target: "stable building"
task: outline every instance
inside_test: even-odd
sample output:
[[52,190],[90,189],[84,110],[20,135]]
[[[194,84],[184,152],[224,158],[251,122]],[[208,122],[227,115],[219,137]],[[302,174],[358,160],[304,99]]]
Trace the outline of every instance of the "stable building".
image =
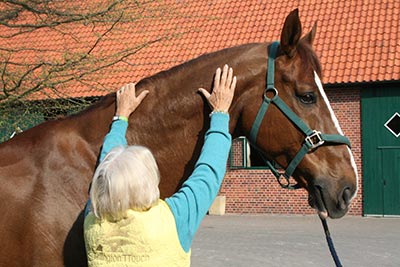
[[[288,2],[276,1],[216,1],[202,0],[198,1],[159,1],[144,11],[155,15],[119,23],[102,40],[93,52],[107,55],[108,51],[121,51],[130,45],[142,46],[134,53],[115,65],[97,72],[94,80],[97,86],[87,81],[68,84],[69,91],[60,87],[64,97],[79,98],[101,96],[115,90],[124,83],[136,81],[194,58],[202,54],[245,43],[274,41],[279,38],[285,17],[294,9],[298,7],[304,35],[317,23],[317,33],[314,48],[320,59],[323,70],[324,87],[344,133],[350,139],[360,179],[358,194],[353,201],[349,214],[372,216],[400,216],[400,210],[400,5],[399,1],[303,1]],[[220,192],[219,212],[236,213],[309,214],[316,212],[308,206],[308,196],[305,190],[287,190],[280,187],[275,178],[265,166],[252,164],[252,153],[245,137],[234,140],[231,156],[228,163],[229,169]],[[59,46],[76,47],[83,42],[75,42],[79,35],[80,40],[89,39],[104,28],[81,24],[74,26],[75,36],[61,35],[59,31],[36,31],[30,41],[48,49]],[[16,42],[24,42],[16,36]],[[48,94],[55,98],[60,96]]]

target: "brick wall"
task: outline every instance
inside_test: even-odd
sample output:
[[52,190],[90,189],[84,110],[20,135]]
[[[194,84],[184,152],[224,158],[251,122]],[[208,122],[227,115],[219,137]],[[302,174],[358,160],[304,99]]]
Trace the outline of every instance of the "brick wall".
[[[226,195],[226,213],[257,213],[280,214],[315,214],[314,210],[308,206],[308,195],[306,191],[302,189],[298,190],[287,190],[281,188],[274,177],[269,170],[261,169],[237,169],[233,170],[229,170],[226,176],[219,195]],[[352,144],[352,150],[358,170],[360,180],[359,185],[358,195],[353,201],[349,214],[356,215],[362,215],[362,202],[361,135],[360,110],[360,90],[349,88],[334,88],[325,90],[331,102],[332,107],[346,136],[348,136]],[[240,154],[243,148],[239,145],[235,143],[234,158],[235,165],[239,165],[236,161],[241,159]]]

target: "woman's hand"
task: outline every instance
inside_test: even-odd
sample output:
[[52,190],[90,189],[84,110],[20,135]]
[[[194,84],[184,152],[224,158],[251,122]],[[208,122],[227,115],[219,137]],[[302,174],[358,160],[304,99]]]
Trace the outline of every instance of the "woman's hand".
[[214,87],[211,94],[203,88],[199,88],[199,91],[204,95],[213,111],[218,111],[228,113],[228,111],[232,102],[233,97],[236,85],[236,76],[233,76],[233,70],[226,65],[223,68],[222,74],[220,68],[217,69],[214,80]]
[[118,90],[116,94],[117,98],[117,106],[115,115],[120,116],[122,116],[128,118],[136,109],[147,95],[150,92],[147,90],[142,91],[137,97],[136,94],[135,85],[134,83],[130,83],[125,85]]

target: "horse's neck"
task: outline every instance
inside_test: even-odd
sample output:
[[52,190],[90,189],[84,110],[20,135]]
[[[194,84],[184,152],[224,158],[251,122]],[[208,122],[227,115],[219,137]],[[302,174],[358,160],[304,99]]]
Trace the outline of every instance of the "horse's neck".
[[204,112],[203,108],[204,103],[193,84],[189,82],[190,78],[184,73],[179,74],[179,78],[176,74],[169,77],[158,76],[145,79],[139,83],[137,87],[138,93],[143,89],[151,90],[150,92],[139,108],[133,113],[129,121],[128,138],[128,143],[142,143],[147,144],[159,140],[160,144],[163,142],[175,142],[178,140],[172,137],[177,135],[183,131],[194,130],[196,131],[203,126],[201,122],[199,125],[199,119],[202,123],[202,119]]
[[[155,81],[151,78],[144,79],[136,86],[138,95],[144,89],[150,90],[150,93],[129,119],[129,126],[127,136],[128,144],[139,144],[146,145],[156,140],[162,140],[165,136],[171,135],[185,127],[189,127],[194,122],[193,118],[199,115],[196,111],[196,107],[200,107],[201,97],[194,92],[182,87],[176,88],[170,85],[177,83],[172,76],[172,80],[162,78]],[[115,112],[115,95],[111,94],[104,97],[98,102],[83,112],[67,119],[61,126],[69,129],[74,128],[75,134],[84,139],[96,152],[100,148],[105,136],[109,130],[112,119]],[[193,101],[193,97],[197,97],[199,101]]]
[[[211,89],[213,80],[213,76],[217,67],[222,67],[226,62],[232,67],[238,78],[238,84],[231,110],[231,120],[230,127],[232,133],[250,96],[251,90],[265,82],[266,46],[262,44],[251,44],[232,48],[209,55],[204,56],[169,70],[144,79],[137,84],[137,93],[146,88],[150,93],[130,118],[127,139],[130,144],[146,144],[157,143],[161,145],[167,142],[174,142],[170,145],[178,145],[182,140],[173,136],[179,136],[195,143],[194,136],[198,139],[208,126],[209,121],[208,116],[210,110],[205,100],[197,91],[199,87]],[[90,111],[85,114],[83,125],[86,125],[84,134],[94,146],[99,146],[108,130],[115,108],[115,97],[107,96],[105,100]]]
[[[172,69],[141,81],[138,85],[139,90],[143,88],[152,90],[145,101],[141,111],[139,111],[133,115],[134,120],[140,120],[140,124],[155,125],[169,129],[175,130],[184,127],[186,128],[191,127],[196,123],[207,124],[210,110],[204,98],[197,91],[199,87],[211,89],[216,68],[228,64],[233,68],[234,72],[238,79],[238,83],[231,109],[230,131],[233,133],[242,114],[241,113],[251,99],[256,95],[261,99],[263,85],[265,81],[267,58],[267,46],[264,44],[248,44],[242,46],[231,48],[207,55],[203,56]],[[242,130],[238,130],[242,134]]]

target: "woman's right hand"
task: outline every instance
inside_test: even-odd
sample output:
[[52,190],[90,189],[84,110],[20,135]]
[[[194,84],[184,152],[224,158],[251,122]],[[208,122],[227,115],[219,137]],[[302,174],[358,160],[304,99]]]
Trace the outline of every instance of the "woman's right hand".
[[147,95],[150,92],[147,90],[142,91],[137,97],[136,94],[135,83],[130,83],[123,86],[117,91],[116,96],[116,105],[117,103],[116,111],[115,115],[122,116],[128,118],[136,109]]
[[226,65],[223,67],[222,74],[220,68],[217,69],[214,79],[214,85],[211,95],[207,90],[203,88],[199,88],[199,91],[204,95],[213,111],[222,112],[228,113],[228,111],[231,105],[235,90],[236,84],[236,76],[233,76],[233,70]]

